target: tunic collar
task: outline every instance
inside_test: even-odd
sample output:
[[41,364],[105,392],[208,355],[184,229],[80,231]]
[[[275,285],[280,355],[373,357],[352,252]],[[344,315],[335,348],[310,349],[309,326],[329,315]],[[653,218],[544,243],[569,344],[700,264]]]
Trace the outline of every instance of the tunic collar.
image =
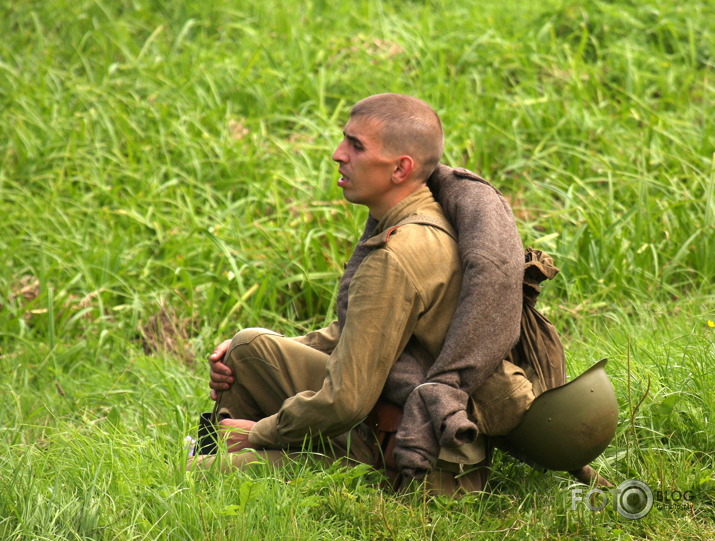
[[372,233],[373,236],[381,233],[387,229],[399,223],[407,217],[411,215],[416,214],[418,210],[423,211],[425,207],[435,203],[434,198],[429,188],[425,185],[408,196],[389,209],[383,217],[378,223]]

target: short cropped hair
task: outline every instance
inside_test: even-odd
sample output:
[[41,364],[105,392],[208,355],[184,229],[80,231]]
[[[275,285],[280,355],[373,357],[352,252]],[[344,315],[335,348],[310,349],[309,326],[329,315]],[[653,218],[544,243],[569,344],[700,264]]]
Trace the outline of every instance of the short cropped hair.
[[437,167],[443,154],[444,144],[442,125],[438,115],[430,105],[420,99],[405,95],[390,93],[372,95],[356,103],[350,110],[350,118],[363,117],[377,122],[380,128],[381,141],[385,149],[391,152],[410,155],[415,160],[417,176],[422,180],[426,180]]

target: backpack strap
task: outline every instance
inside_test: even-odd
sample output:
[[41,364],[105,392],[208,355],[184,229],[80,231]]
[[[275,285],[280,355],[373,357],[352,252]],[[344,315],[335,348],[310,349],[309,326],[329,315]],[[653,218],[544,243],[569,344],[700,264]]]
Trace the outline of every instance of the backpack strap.
[[387,244],[392,233],[400,227],[405,225],[418,224],[434,227],[441,230],[450,236],[453,240],[457,241],[457,236],[455,230],[445,218],[425,215],[415,214],[408,217],[379,234],[372,237],[365,241],[364,246],[373,249],[382,247]]

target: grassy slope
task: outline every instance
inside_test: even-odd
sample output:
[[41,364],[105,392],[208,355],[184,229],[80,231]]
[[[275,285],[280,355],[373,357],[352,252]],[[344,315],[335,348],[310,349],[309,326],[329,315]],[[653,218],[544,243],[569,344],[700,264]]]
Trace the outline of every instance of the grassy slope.
[[[715,432],[709,423],[714,411],[712,361],[715,356],[714,302],[715,194],[713,89],[715,8],[708,2],[588,2],[420,2],[253,2],[109,2],[20,2],[0,6],[0,246],[4,261],[0,274],[0,538],[428,538],[469,538],[476,531],[493,532],[486,537],[712,538]],[[602,513],[570,509],[570,481],[552,474],[542,475],[498,456],[492,495],[423,503],[418,494],[397,498],[375,490],[371,475],[297,464],[291,473],[196,477],[183,474],[181,440],[208,403],[202,358],[217,340],[244,326],[260,325],[297,333],[331,318],[336,281],[366,214],[341,202],[330,155],[351,102],[380,90],[416,94],[438,107],[447,131],[447,162],[482,172],[513,201],[525,242],[553,254],[563,272],[548,288],[541,305],[565,335],[571,376],[605,355],[623,411],[617,439],[597,464],[616,481],[636,477],[664,490],[694,490],[699,497],[685,509],[656,508],[642,521],[626,522],[610,507]]]

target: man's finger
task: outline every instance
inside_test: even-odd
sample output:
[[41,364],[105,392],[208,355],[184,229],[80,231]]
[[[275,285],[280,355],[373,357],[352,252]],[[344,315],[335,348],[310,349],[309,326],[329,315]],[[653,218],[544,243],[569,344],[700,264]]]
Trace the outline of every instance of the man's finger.
[[233,373],[230,367],[221,362],[210,362],[211,372],[216,373],[222,374],[226,376],[232,376]]
[[211,370],[210,375],[210,380],[216,383],[223,383],[230,384],[234,382],[233,377],[218,373]]
[[226,383],[210,381],[209,383],[209,387],[214,390],[219,391],[224,391],[229,389],[231,384],[227,383]]
[[220,360],[225,354],[230,346],[231,340],[226,340],[218,345],[213,352],[209,355],[208,360]]

